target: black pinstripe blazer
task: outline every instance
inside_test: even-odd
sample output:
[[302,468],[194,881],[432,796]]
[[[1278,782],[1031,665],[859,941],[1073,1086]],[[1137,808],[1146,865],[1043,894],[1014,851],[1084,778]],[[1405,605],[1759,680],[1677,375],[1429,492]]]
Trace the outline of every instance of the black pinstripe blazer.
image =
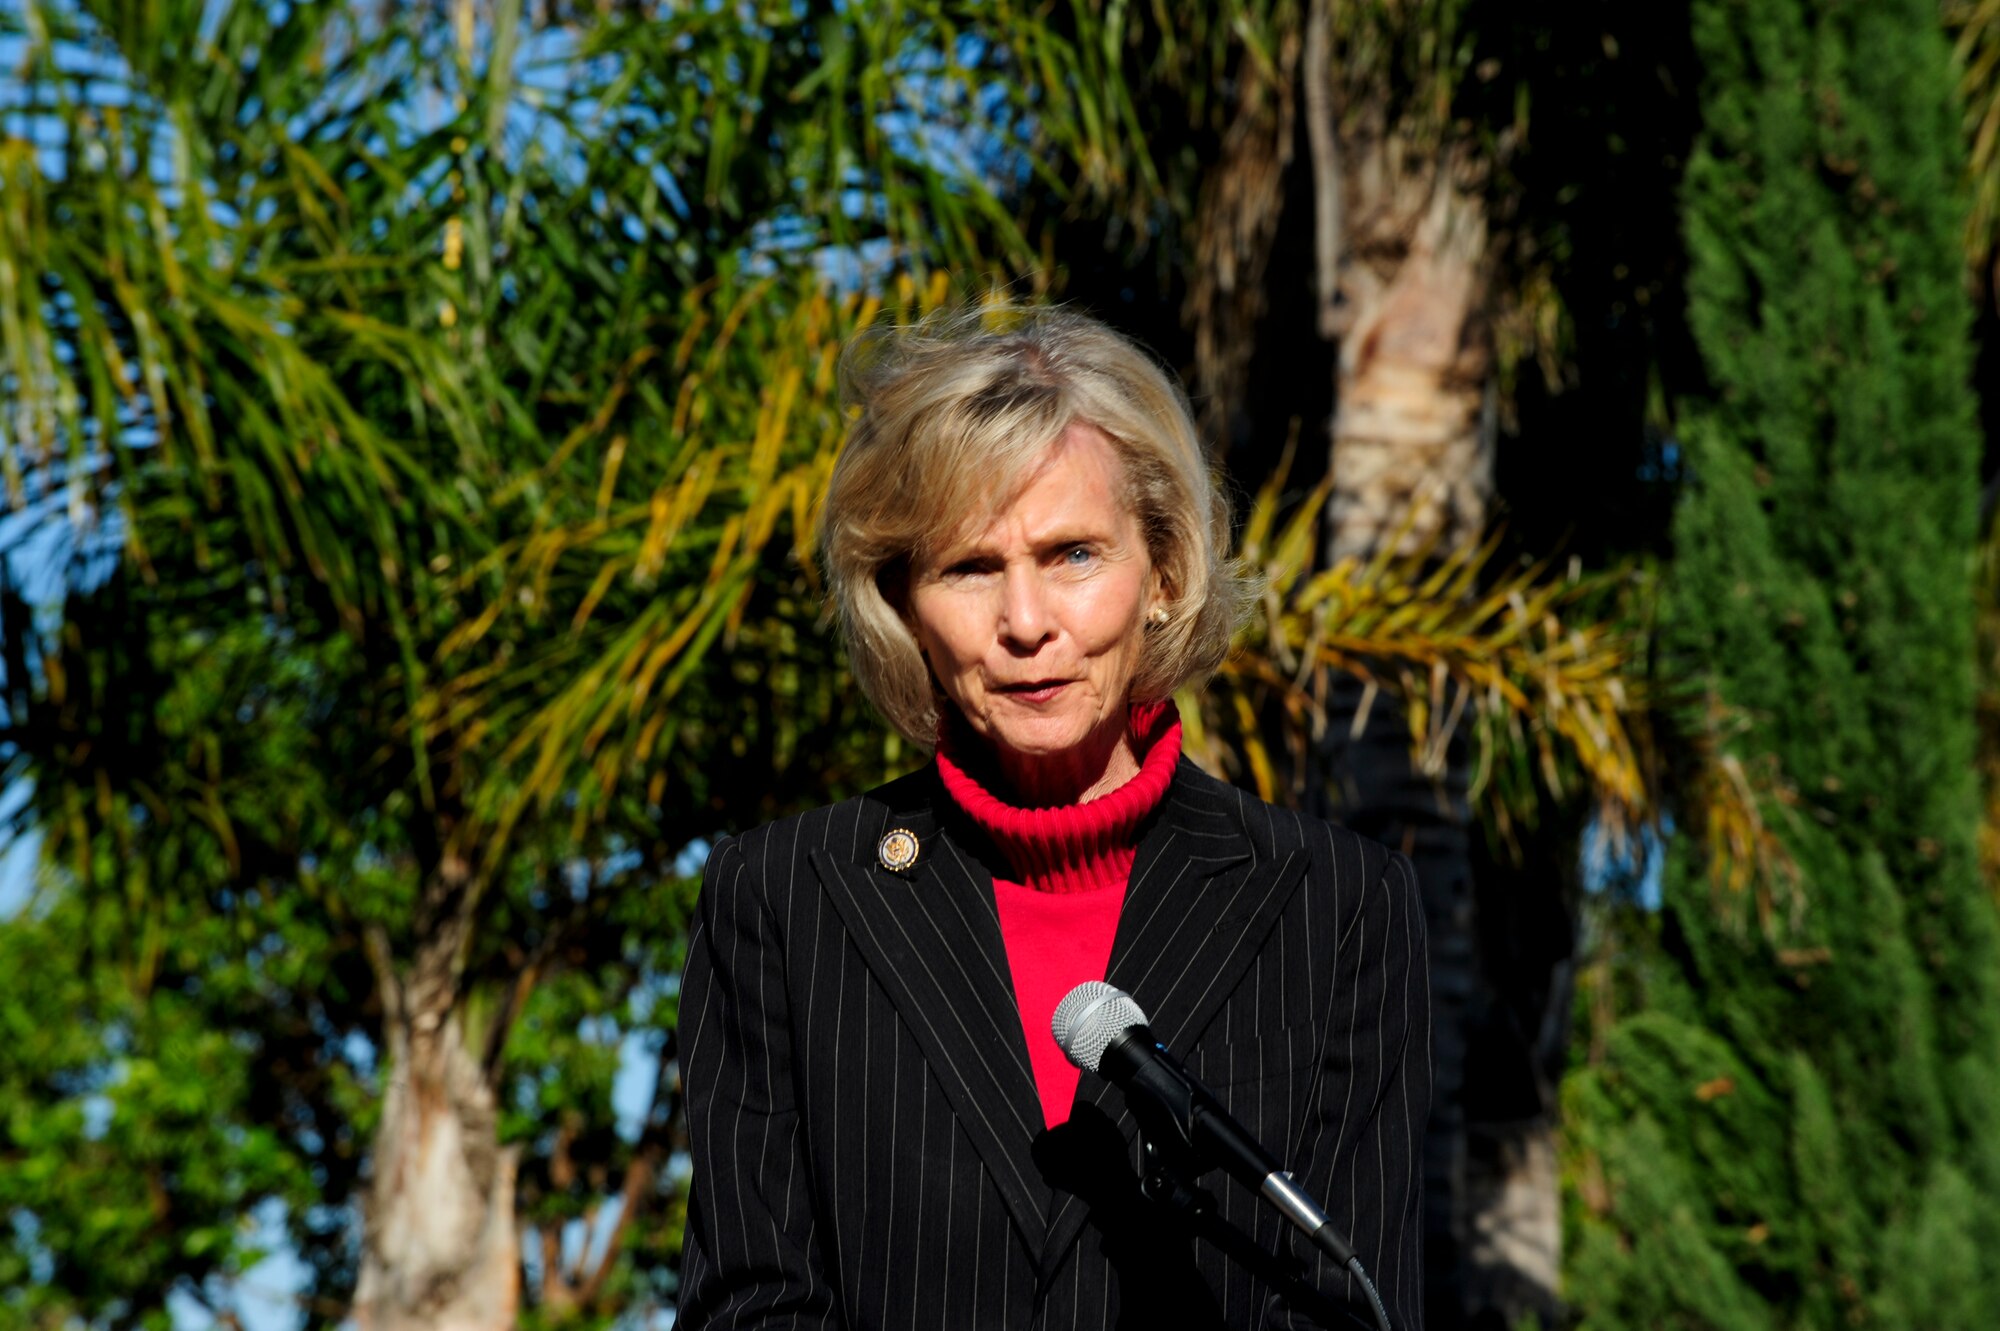
[[[1204,1216],[1145,1200],[1138,1191],[1136,1130],[1115,1087],[1084,1073],[1069,1124],[1045,1131],[992,897],[993,852],[959,816],[931,766],[868,794],[718,843],[708,861],[681,994],[680,1045],[693,1167],[678,1327],[1025,1328],[1373,1326],[1348,1275],[1312,1253],[1264,1204],[1218,1174],[1207,1177],[1218,1205]],[[1263,804],[1182,761],[1138,848],[1107,974],[1150,1015],[1152,1029],[1324,1203],[1379,1286],[1397,1331],[1421,1328],[1420,1149],[1430,1090],[1428,990],[1420,902],[1407,860],[1344,829]],[[922,857],[902,875],[879,866],[878,839],[897,826],[917,833]]]

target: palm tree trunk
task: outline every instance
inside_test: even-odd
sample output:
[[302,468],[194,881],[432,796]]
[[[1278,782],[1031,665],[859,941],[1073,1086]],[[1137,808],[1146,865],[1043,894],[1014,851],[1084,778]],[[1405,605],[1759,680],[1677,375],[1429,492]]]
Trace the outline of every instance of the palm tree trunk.
[[1472,1146],[1465,1186],[1462,1299],[1470,1322],[1485,1309],[1498,1311],[1506,1325],[1515,1326],[1530,1315],[1544,1328],[1561,1325],[1562,1315],[1558,1294],[1561,1259],[1560,1181],[1553,1115],[1545,1112],[1511,1123],[1467,1123],[1467,1134]]
[[360,1331],[503,1331],[514,1326],[519,1304],[519,1256],[514,1204],[517,1152],[500,1146],[491,1058],[476,1057],[457,1007],[459,958],[475,895],[460,866],[449,860],[419,912],[417,957],[406,973],[395,972],[382,934],[370,934],[370,956],[385,1003],[386,1091],[371,1154],[372,1173],[364,1203],[364,1248],[352,1314]]
[[1336,330],[1340,339],[1336,407],[1331,430],[1330,555],[1367,557],[1393,541],[1401,552],[1454,546],[1483,532],[1492,495],[1491,354],[1483,313],[1487,291],[1487,228],[1483,201],[1444,167],[1413,171],[1393,137],[1385,136],[1382,146],[1364,151],[1344,182],[1350,238],[1337,280]]
[[[1338,245],[1322,245],[1321,290],[1331,298],[1324,327],[1339,339],[1335,410],[1330,423],[1328,556],[1368,559],[1389,547],[1399,554],[1441,553],[1482,536],[1493,500],[1494,388],[1487,310],[1489,266],[1487,214],[1476,173],[1460,151],[1419,148],[1367,113],[1348,119],[1337,143],[1323,132],[1315,166],[1336,168]],[[1508,1006],[1481,948],[1465,743],[1453,742],[1439,771],[1420,771],[1410,756],[1406,716],[1380,698],[1365,716],[1361,688],[1336,689],[1328,726],[1327,793],[1336,817],[1410,854],[1423,887],[1432,968],[1435,1095],[1425,1148],[1428,1320],[1435,1331],[1555,1316],[1561,1228],[1551,1105],[1544,1096],[1524,1115],[1513,1105],[1504,1124],[1483,1122],[1483,1087],[1469,1078],[1468,1055],[1490,1013]]]
[[493,1097],[463,1045],[455,1018],[429,1036],[406,1032],[391,1044],[394,1075],[386,1094],[372,1155],[374,1174],[366,1201],[365,1248],[354,1308],[355,1323],[365,1331],[492,1331],[513,1326],[518,1303],[518,1244],[514,1223],[515,1151],[496,1147]]

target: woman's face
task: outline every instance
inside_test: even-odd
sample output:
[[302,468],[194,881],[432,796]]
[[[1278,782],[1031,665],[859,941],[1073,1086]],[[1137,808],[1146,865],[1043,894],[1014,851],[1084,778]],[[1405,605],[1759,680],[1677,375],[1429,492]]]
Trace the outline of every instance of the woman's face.
[[1005,767],[1065,756],[1123,736],[1130,687],[1139,663],[1148,613],[1161,602],[1161,590],[1138,519],[1124,499],[1124,469],[1105,434],[1089,424],[1072,423],[1016,496],[982,530],[970,530],[910,570],[909,607],[915,634],[936,679],[976,733],[995,747]]

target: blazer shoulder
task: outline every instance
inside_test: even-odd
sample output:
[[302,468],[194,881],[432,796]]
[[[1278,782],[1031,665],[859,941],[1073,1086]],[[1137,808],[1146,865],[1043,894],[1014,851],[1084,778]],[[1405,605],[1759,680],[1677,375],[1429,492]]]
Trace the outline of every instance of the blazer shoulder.
[[1388,877],[1392,863],[1401,858],[1407,866],[1407,859],[1382,842],[1358,833],[1340,823],[1307,815],[1307,821],[1313,826],[1316,853],[1332,863],[1356,872],[1363,882],[1372,885]]
[[1337,937],[1345,938],[1353,926],[1366,917],[1377,921],[1414,920],[1420,929],[1424,911],[1415,873],[1408,857],[1383,843],[1330,820],[1302,813],[1299,820],[1308,831],[1311,857],[1306,888],[1334,906],[1329,916]]
[[1369,887],[1389,876],[1390,865],[1401,857],[1384,844],[1328,819],[1266,802],[1253,793],[1219,779],[1184,757],[1176,773],[1176,785],[1188,805],[1224,814],[1261,855],[1282,855],[1302,850],[1309,855],[1315,878],[1337,882],[1356,881]]

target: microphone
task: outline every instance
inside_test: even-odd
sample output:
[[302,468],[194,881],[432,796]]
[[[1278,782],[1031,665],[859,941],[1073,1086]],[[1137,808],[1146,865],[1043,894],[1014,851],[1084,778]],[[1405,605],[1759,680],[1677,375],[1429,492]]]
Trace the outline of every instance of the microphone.
[[1318,1247],[1355,1276],[1371,1303],[1380,1331],[1391,1331],[1386,1310],[1357,1256],[1320,1207],[1279,1163],[1152,1034],[1145,1013],[1127,993],[1104,981],[1088,981],[1073,988],[1054,1011],[1051,1033],[1070,1062],[1118,1086],[1143,1130],[1157,1143],[1171,1145],[1207,1166],[1217,1166],[1268,1201]]

